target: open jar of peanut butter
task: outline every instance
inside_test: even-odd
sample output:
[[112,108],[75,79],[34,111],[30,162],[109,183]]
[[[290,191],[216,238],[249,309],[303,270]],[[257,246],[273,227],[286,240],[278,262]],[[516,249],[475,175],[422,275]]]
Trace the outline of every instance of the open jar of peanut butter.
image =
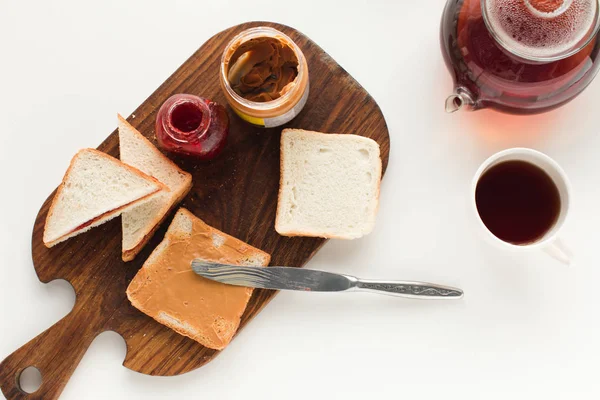
[[269,128],[283,125],[300,113],[306,103],[309,92],[309,78],[307,62],[301,50],[286,34],[269,27],[255,27],[242,32],[233,39],[225,48],[221,61],[220,82],[228,102],[236,113],[244,120],[255,125]]

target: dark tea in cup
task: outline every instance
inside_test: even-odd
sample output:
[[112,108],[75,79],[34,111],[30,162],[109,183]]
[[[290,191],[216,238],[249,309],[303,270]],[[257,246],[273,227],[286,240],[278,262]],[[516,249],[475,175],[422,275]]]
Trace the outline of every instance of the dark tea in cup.
[[559,190],[551,177],[541,168],[529,162],[520,160],[507,160],[494,165],[484,172],[477,184],[475,195],[476,206],[481,219],[490,232],[503,241],[518,245],[533,243],[543,238],[557,222],[561,209],[561,202]]

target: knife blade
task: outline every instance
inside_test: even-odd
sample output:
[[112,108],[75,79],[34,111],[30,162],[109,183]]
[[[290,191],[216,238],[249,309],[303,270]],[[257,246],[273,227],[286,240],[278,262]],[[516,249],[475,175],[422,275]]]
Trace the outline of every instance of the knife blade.
[[403,297],[430,299],[457,299],[463,297],[463,291],[456,288],[429,283],[408,281],[382,281],[364,280],[351,276],[323,271],[288,267],[247,267],[204,261],[206,260],[197,259],[192,262],[192,268],[196,274],[215,281],[230,285],[277,290],[290,290],[314,292],[330,292],[363,291]]

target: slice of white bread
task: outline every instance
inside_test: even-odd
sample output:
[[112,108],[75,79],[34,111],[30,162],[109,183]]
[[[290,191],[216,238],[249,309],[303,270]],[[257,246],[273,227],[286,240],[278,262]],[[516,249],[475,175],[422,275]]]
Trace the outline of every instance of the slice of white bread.
[[145,201],[149,201],[163,190],[168,191],[167,187],[155,179],[130,166],[124,164],[118,160],[106,154],[94,149],[85,149],[78,152],[73,158],[61,184],[58,189],[50,207],[46,220],[43,239],[45,246],[51,247],[69,238],[77,235],[106,222],[113,218]]
[[176,214],[163,240],[140,269],[127,288],[127,296],[133,306],[154,319],[179,333],[192,339],[209,348],[220,350],[227,346],[235,334],[252,293],[252,288],[226,285],[206,279],[195,274],[191,267],[191,262],[196,258],[230,264],[261,267],[269,265],[270,255],[216,229],[209,226],[186,209],[180,208]]
[[380,185],[382,170],[379,145],[373,140],[365,137],[348,134],[329,134],[293,129],[284,129],[281,138],[281,179],[275,228],[278,233],[285,236],[305,236],[329,238],[350,239],[358,238],[371,232],[374,226],[378,207]]
[[123,234],[122,257],[123,261],[132,261],[147,243],[171,210],[185,197],[192,187],[192,176],[181,169],[159,151],[154,145],[132,126],[120,115],[118,115],[118,124],[120,147],[120,155],[121,161],[136,168],[157,179],[169,188],[171,192],[164,192],[149,201],[122,214],[122,228]]

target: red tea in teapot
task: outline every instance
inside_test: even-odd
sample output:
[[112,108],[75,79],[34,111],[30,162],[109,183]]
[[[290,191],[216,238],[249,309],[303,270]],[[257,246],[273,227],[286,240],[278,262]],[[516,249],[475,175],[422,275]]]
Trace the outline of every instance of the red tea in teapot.
[[592,81],[600,66],[598,56],[600,45],[597,35],[599,25],[598,10],[598,0],[449,0],[443,16],[441,32],[441,44],[446,62],[455,79],[455,92],[447,100],[446,109],[450,112],[463,108],[476,109],[491,107],[502,111],[519,114],[529,114],[547,111],[566,103],[577,95]]

